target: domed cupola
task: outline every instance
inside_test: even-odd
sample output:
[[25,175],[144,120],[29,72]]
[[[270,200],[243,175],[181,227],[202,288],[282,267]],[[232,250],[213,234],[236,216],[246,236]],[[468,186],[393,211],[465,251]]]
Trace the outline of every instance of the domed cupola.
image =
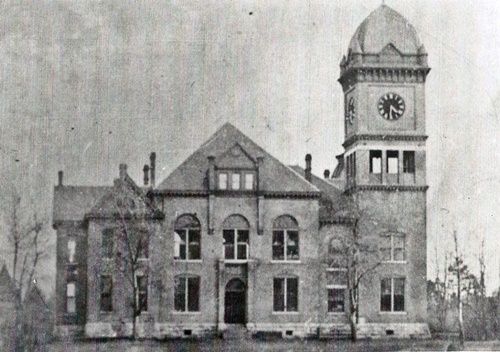
[[386,5],[381,5],[368,16],[360,25],[357,29],[350,42],[347,55],[342,61],[341,66],[342,72],[351,67],[356,66],[394,66],[396,63],[399,66],[427,66],[427,54],[424,47],[421,42],[414,27],[400,14]]

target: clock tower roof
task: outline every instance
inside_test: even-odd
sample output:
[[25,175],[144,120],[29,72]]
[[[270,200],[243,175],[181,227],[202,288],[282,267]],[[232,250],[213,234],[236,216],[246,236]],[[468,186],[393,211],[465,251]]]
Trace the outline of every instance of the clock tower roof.
[[392,45],[396,50],[405,55],[422,55],[422,45],[415,29],[401,14],[389,7],[383,4],[375,10],[360,24],[350,42],[349,48],[349,52],[363,54],[380,54],[388,45]]

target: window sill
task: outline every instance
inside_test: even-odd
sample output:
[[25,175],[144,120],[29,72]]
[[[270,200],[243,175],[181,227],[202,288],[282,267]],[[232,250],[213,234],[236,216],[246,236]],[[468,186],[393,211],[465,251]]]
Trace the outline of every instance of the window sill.
[[273,311],[272,314],[275,315],[296,315],[301,314],[297,311]]
[[407,263],[406,259],[405,261],[382,261],[383,264],[407,264]]
[[346,314],[345,310],[344,312],[327,312],[328,315],[337,316],[342,316],[346,315]]
[[243,264],[248,263],[248,259],[240,259],[242,260],[234,259],[224,259],[224,262],[230,264]]
[[199,315],[202,313],[199,311],[185,311],[187,312],[179,311],[173,311],[173,314],[178,315]]
[[271,260],[271,263],[276,264],[301,264],[301,261],[299,260]]
[[202,259],[174,259],[174,263],[202,263]]
[[407,315],[407,312],[405,311],[397,312],[399,311],[379,311],[379,314],[388,315]]

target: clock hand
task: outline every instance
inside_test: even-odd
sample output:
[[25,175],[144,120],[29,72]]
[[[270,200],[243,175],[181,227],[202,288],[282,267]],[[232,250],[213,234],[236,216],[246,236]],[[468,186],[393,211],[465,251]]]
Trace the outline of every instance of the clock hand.
[[391,119],[394,119],[393,114],[393,113],[397,113],[399,111],[397,110],[392,106],[394,105],[390,105],[389,109],[390,111],[389,116],[390,114]]

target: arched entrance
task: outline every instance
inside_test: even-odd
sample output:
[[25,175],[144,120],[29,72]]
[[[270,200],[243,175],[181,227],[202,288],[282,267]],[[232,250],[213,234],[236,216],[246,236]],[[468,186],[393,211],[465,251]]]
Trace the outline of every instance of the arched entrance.
[[246,324],[245,310],[246,312],[246,288],[244,282],[240,279],[235,278],[228,282],[225,288],[225,307],[224,322],[228,324]]

